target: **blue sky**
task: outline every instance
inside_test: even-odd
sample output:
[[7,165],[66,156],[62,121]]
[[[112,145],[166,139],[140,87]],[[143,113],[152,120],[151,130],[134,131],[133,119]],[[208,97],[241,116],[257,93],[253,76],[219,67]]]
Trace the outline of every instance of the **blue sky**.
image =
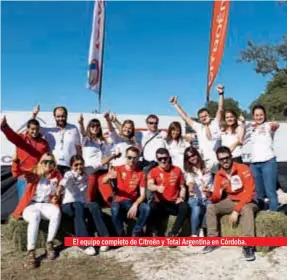
[[[102,110],[111,110],[120,114],[143,114],[156,113],[160,115],[176,115],[168,102],[169,96],[178,95],[183,106],[193,116],[199,107],[204,106],[205,98],[209,37],[212,8],[212,2],[107,2],[107,12],[104,74],[102,94]],[[35,104],[40,103],[42,111],[50,111],[56,105],[66,105],[71,112],[91,112],[98,106],[96,94],[86,89],[87,61],[92,19],[93,2],[2,2],[2,110],[31,110]],[[263,91],[267,79],[255,73],[251,64],[239,64],[235,61],[249,38],[258,43],[279,42],[286,31],[286,21],[287,9],[274,2],[237,2],[231,2],[229,29],[223,61],[215,83],[223,83],[226,87],[226,95],[235,97],[244,109]],[[218,99],[213,88],[212,99]]]

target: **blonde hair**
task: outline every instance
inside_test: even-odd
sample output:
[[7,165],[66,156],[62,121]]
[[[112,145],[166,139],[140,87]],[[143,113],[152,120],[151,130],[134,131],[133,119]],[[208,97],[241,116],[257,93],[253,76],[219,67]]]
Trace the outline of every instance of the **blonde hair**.
[[32,169],[32,173],[40,177],[44,176],[44,172],[42,163],[45,158],[47,157],[51,157],[52,159],[55,163],[54,167],[54,171],[57,170],[56,164],[56,160],[54,155],[52,153],[48,152],[44,154],[43,154],[36,166],[35,165]]

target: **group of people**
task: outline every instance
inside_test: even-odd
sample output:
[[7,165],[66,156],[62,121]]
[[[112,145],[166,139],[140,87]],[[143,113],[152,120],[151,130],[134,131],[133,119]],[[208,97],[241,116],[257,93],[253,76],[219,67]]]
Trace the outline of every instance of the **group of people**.
[[[136,132],[133,120],[125,120],[122,124],[113,113],[104,114],[109,132],[110,138],[105,137],[99,119],[91,119],[85,128],[83,115],[78,118],[78,127],[68,123],[68,110],[62,106],[54,108],[55,127],[41,127],[36,118],[40,107],[34,109],[32,118],[27,122],[27,131],[22,134],[15,133],[4,116],[1,121],[1,130],[16,147],[16,152],[12,164],[12,174],[18,180],[19,202],[12,215],[17,219],[21,217],[28,222],[27,245],[28,252],[27,267],[36,268],[35,246],[41,219],[49,220],[49,224],[46,251],[48,259],[54,259],[56,255],[53,242],[61,223],[61,216],[65,215],[74,221],[75,235],[79,237],[86,237],[90,235],[86,222],[87,216],[91,217],[95,232],[103,238],[110,235],[103,219],[102,207],[110,207],[114,226],[117,236],[126,236],[124,222],[128,219],[137,218],[132,236],[160,236],[160,224],[170,215],[177,216],[168,236],[177,237],[186,219],[190,216],[191,232],[193,237],[199,236],[203,227],[206,236],[219,236],[217,221],[218,215],[230,214],[230,223],[234,224],[241,223],[245,236],[254,236],[254,213],[265,206],[265,198],[268,198],[270,211],[276,211],[278,207],[278,199],[276,190],[277,176],[277,168],[273,145],[273,135],[280,125],[276,122],[267,122],[265,108],[260,105],[253,106],[253,122],[248,122],[231,110],[224,110],[224,87],[220,85],[216,88],[219,95],[218,110],[213,121],[207,108],[203,108],[198,111],[198,122],[189,117],[179,104],[177,97],[171,97],[170,103],[186,123],[196,132],[199,148],[194,147],[184,136],[180,122],[172,122],[169,127],[167,133],[158,129],[159,119],[156,115],[150,115],[146,118],[147,130],[143,132]],[[242,146],[248,134],[251,142],[251,160],[250,167],[242,163]],[[253,247],[242,247],[246,260],[255,260]],[[81,247],[87,255],[97,254],[94,247]],[[216,247],[208,246],[203,249],[204,254],[213,251]],[[109,247],[101,247],[99,251],[107,251]]]

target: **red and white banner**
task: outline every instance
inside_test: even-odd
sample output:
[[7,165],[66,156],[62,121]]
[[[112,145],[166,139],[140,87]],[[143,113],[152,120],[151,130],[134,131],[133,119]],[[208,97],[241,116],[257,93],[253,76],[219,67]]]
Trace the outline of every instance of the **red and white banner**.
[[228,19],[229,13],[230,0],[214,0],[213,10],[213,14],[210,39],[209,57],[208,68],[207,94],[207,101],[209,101],[210,89],[215,79],[219,69],[222,58],[225,45],[225,41],[227,32]]
[[95,0],[94,6],[93,19],[92,31],[90,43],[89,55],[88,64],[89,62],[88,81],[88,87],[100,95],[101,93],[101,83],[103,60],[104,29],[105,21],[105,4],[103,0]]
[[274,247],[281,246],[287,246],[287,237],[134,237],[136,238],[130,237],[65,237],[64,244],[66,246],[94,246],[92,247],[101,246],[119,247],[126,246],[194,246],[270,246]]

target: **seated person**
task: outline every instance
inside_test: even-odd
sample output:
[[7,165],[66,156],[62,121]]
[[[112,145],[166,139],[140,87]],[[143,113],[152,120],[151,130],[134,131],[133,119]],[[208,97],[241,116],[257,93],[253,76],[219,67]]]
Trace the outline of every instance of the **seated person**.
[[[254,203],[255,195],[255,186],[253,177],[250,168],[246,165],[234,162],[230,149],[223,146],[216,151],[217,158],[222,168],[216,173],[214,184],[214,190],[210,198],[210,199],[214,204],[208,205],[206,214],[207,228],[209,237],[216,237],[219,235],[218,222],[218,216],[223,215],[230,214],[230,223],[234,225],[237,224],[240,215],[240,222],[242,226],[244,236],[249,237],[255,237],[254,218],[254,212],[258,211],[258,206]],[[251,261],[255,259],[254,251],[252,247],[243,247],[243,253],[246,260]],[[209,253],[218,247],[206,246],[203,251],[203,253]],[[225,198],[221,197],[224,192],[228,196]]]
[[[87,209],[92,217],[95,229],[99,234],[100,237],[108,237],[109,233],[105,224],[103,220],[103,216],[100,208],[97,202],[88,202],[87,196],[88,182],[88,175],[84,171],[84,161],[81,155],[75,155],[71,157],[70,164],[71,170],[66,172],[60,184],[61,188],[64,192],[62,203],[62,209],[63,213],[70,217],[74,218],[75,233],[77,237],[87,237],[89,236],[87,228],[85,221],[86,215],[85,213]],[[95,247],[86,247],[84,246],[80,248],[88,255],[96,255]],[[107,246],[102,246],[99,251],[105,251],[109,249]]]
[[188,206],[185,201],[186,195],[186,190],[184,178],[181,169],[178,167],[171,165],[171,160],[169,152],[166,148],[159,148],[156,152],[156,157],[159,165],[150,171],[148,175],[148,189],[155,193],[154,199],[151,203],[150,207],[151,207],[149,226],[154,230],[157,224],[169,215],[173,215],[177,217],[174,224],[168,235],[174,237],[178,235],[180,230],[183,225],[188,213]]
[[27,183],[27,186],[22,197],[12,215],[17,219],[21,216],[28,223],[27,234],[27,247],[28,253],[27,268],[31,269],[37,266],[35,254],[36,243],[41,219],[49,220],[48,235],[46,249],[47,258],[51,260],[55,259],[56,255],[53,244],[53,241],[58,231],[61,219],[61,213],[59,205],[59,184],[62,177],[60,173],[56,168],[56,164],[54,156],[50,153],[45,153],[40,159],[38,164],[30,171],[21,170],[21,166],[16,162],[13,167],[13,172],[18,175],[24,175]]
[[111,207],[112,219],[118,236],[123,236],[125,235],[123,223],[126,217],[127,219],[138,217],[133,232],[133,236],[137,237],[141,235],[144,227],[148,218],[150,209],[148,204],[144,203],[145,199],[145,193],[146,189],[144,173],[136,167],[139,159],[140,151],[135,147],[129,147],[126,151],[126,163],[127,164],[115,167],[103,180],[103,184],[116,178],[116,190]]

